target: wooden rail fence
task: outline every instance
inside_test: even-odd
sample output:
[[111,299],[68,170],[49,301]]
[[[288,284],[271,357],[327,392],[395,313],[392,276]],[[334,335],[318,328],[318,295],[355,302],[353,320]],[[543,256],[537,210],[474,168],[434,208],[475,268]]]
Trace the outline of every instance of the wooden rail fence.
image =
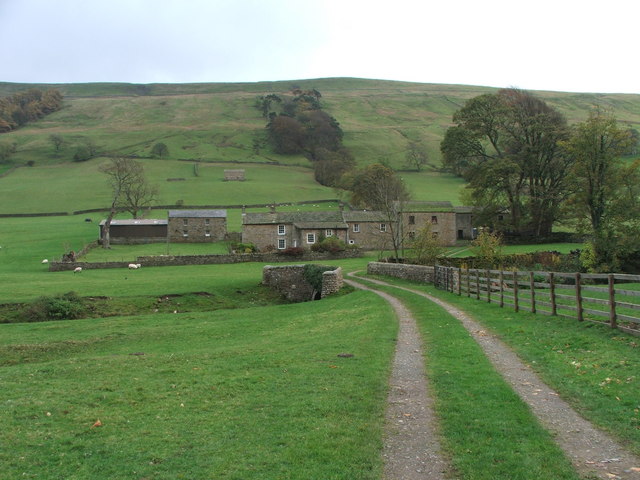
[[640,326],[640,319],[637,312],[640,308],[640,275],[614,274],[588,274],[533,271],[518,271],[465,269],[453,267],[435,266],[434,282],[437,287],[458,294],[506,307],[542,314],[566,317],[582,321],[586,320],[602,323],[631,332],[638,333]]

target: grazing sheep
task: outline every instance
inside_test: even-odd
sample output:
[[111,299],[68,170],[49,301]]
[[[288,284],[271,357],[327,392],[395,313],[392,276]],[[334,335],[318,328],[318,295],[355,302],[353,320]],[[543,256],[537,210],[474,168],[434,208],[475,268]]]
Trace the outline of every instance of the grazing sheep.
[[49,263],[48,259],[43,259],[41,263],[44,264],[45,264]]
[[137,264],[130,264],[129,263],[128,268],[132,270],[135,269],[139,268]]
[[141,268],[142,265],[138,263],[137,265],[136,263],[137,267],[137,268]]
[[77,267],[74,269],[74,273],[78,273],[82,272],[82,267]]

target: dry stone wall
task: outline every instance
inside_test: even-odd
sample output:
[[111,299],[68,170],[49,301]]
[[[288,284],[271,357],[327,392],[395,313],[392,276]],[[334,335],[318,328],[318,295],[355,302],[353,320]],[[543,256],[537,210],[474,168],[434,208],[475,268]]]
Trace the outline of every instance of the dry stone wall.
[[339,267],[335,270],[323,272],[322,281],[322,292],[317,292],[312,285],[307,282],[304,275],[305,265],[269,266],[263,267],[263,284],[272,288],[284,295],[289,301],[298,302],[309,301],[315,299],[316,294],[320,293],[320,299],[340,290],[343,285],[343,278],[342,269]]
[[369,262],[367,269],[368,274],[379,275],[385,275],[412,281],[427,283],[434,283],[434,267],[430,266],[403,264],[376,262]]

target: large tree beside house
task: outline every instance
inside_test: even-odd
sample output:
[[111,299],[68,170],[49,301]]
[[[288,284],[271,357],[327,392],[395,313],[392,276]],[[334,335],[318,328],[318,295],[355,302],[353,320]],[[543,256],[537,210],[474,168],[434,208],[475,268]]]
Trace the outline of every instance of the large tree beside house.
[[469,183],[470,196],[480,215],[489,220],[497,218],[498,214],[506,212],[508,218],[501,227],[514,233],[541,236],[550,234],[554,223],[561,217],[561,207],[570,193],[569,175],[573,159],[562,154],[560,143],[568,137],[568,127],[565,119],[559,112],[528,92],[515,89],[504,89],[495,94],[486,94],[470,99],[453,117],[454,126],[448,129],[441,144],[444,164],[452,171],[464,177]]

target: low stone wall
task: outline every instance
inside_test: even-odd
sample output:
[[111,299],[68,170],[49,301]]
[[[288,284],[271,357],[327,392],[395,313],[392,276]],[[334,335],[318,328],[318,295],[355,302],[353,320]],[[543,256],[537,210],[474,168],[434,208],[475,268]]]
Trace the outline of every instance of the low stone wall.
[[323,272],[322,285],[322,291],[318,292],[307,281],[304,275],[305,265],[272,266],[268,265],[263,268],[263,278],[262,283],[276,290],[286,297],[289,301],[300,302],[314,300],[318,294],[323,298],[333,293],[338,292],[343,285],[343,278],[342,269],[339,267],[335,270]]
[[430,266],[376,262],[369,262],[366,273],[376,275],[385,275],[412,281],[424,283],[434,283],[434,267]]
[[255,253],[251,254],[216,255],[191,255],[173,256],[169,255],[151,256],[140,256],[133,260],[125,262],[49,262],[49,271],[64,271],[73,270],[79,266],[85,269],[125,268],[131,263],[138,263],[145,267],[201,265],[230,264],[252,262],[270,263],[297,262],[311,262],[327,260],[336,260],[350,258],[357,258],[363,255],[360,251],[346,250],[348,251],[333,254],[309,252],[299,257],[293,257],[276,253],[270,254]]
[[323,272],[322,283],[322,287],[321,298],[323,298],[334,293],[336,293],[344,286],[343,272],[341,267],[339,267],[335,270]]

